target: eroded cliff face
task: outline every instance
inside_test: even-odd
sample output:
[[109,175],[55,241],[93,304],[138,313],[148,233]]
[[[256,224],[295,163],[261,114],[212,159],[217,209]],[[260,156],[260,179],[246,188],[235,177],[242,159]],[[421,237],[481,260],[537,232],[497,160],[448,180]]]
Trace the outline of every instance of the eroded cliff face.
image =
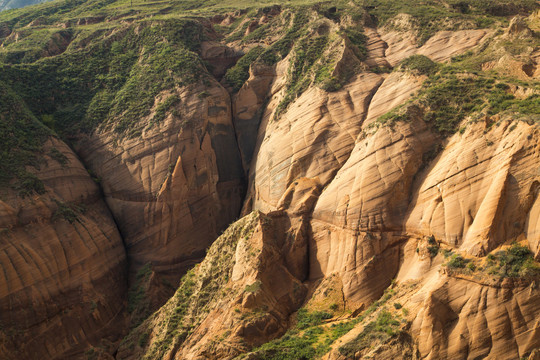
[[[253,68],[249,78],[236,97],[237,109],[249,114],[241,120],[261,121],[255,153],[250,168],[250,183],[245,208],[267,212],[284,211],[290,219],[308,219],[308,296],[303,299],[308,308],[316,301],[315,288],[322,285],[325,295],[337,288],[343,298],[335,303],[359,314],[382,295],[393,279],[416,289],[393,297],[409,313],[403,319],[406,337],[393,337],[377,346],[373,338],[370,355],[376,358],[493,358],[511,358],[531,353],[540,345],[536,335],[539,323],[536,312],[538,291],[533,280],[489,280],[488,273],[480,279],[446,272],[442,255],[431,254],[425,239],[436,239],[437,249],[443,244],[464,255],[482,258],[505,244],[516,240],[526,244],[537,254],[538,242],[534,223],[538,176],[536,169],[539,138],[537,125],[517,120],[510,116],[485,116],[478,121],[463,123],[460,131],[450,136],[440,133],[426,119],[427,108],[410,106],[406,109],[409,121],[382,125],[378,119],[392,108],[405,103],[421,89],[427,77],[420,73],[398,72],[387,74],[361,73],[341,89],[330,93],[314,87],[305,91],[276,119],[276,107],[282,99],[288,71],[284,60],[276,65],[274,73],[266,69]],[[487,41],[490,30],[440,32],[419,48],[405,44],[407,40],[396,40],[396,33],[366,29],[369,35],[367,60],[374,66],[395,65],[412,54],[426,55],[435,61],[445,61]],[[233,358],[236,352],[224,353],[222,344],[212,351],[199,343],[198,331],[212,332],[212,327],[199,325],[176,353],[175,358]],[[369,320],[386,311],[379,309],[333,345],[328,358],[361,358],[369,354],[353,341],[358,351],[338,350],[369,328]],[[250,335],[233,331],[224,337],[216,330],[214,339],[245,338]],[[271,357],[271,350],[258,350],[247,356],[254,359]],[[335,314],[335,323],[345,322],[342,316]],[[274,351],[292,351],[286,344]],[[219,306],[220,313],[230,314],[231,310]],[[268,98],[266,108],[263,100],[265,91]],[[193,351],[202,347],[205,353]]]
[[200,84],[187,88],[176,88],[157,99],[155,107],[171,96],[179,96],[173,110],[161,123],[143,131],[139,138],[120,138],[111,130],[98,132],[78,142],[76,148],[82,158],[100,179],[106,201],[122,233],[133,272],[149,262],[154,271],[169,279],[173,283],[177,283],[180,276],[204,256],[204,251],[237,215],[240,209],[244,190],[244,175],[231,118],[231,103],[229,94],[215,81],[207,85]]
[[[124,305],[127,288],[127,271],[126,255],[121,236],[101,196],[99,188],[70,148],[56,137],[45,136],[39,157],[39,170],[31,167],[24,180],[15,179],[15,187],[3,187],[0,205],[1,243],[0,266],[0,291],[1,355],[7,359],[56,358],[70,358],[99,343],[106,346],[117,340],[121,330],[126,324]],[[26,131],[29,137],[34,134],[34,129],[22,120],[29,116],[3,86],[0,93],[3,104],[3,132],[11,126]],[[29,182],[38,192],[26,193]],[[18,149],[14,147],[9,150],[16,156]]]
[[[65,93],[39,99],[50,108],[41,119],[50,127],[68,126],[73,151],[51,133],[41,149],[46,166],[27,168],[45,185],[23,197],[12,184],[3,194],[0,211],[1,238],[5,245],[0,305],[10,311],[0,317],[7,329],[0,350],[7,358],[68,357],[97,356],[121,359],[272,359],[282,355],[286,358],[509,359],[534,355],[540,345],[539,326],[540,190],[537,70],[538,50],[538,15],[496,20],[496,28],[483,29],[479,18],[465,16],[425,29],[418,17],[397,13],[385,20],[380,8],[363,8],[351,3],[333,8],[322,4],[297,8],[278,6],[187,20],[130,18],[115,29],[100,29],[86,38],[75,31],[72,44],[55,53],[32,49],[19,56],[9,52],[13,39],[4,41],[12,68],[31,73],[32,65],[23,65],[32,56],[59,58],[44,60],[61,75],[61,51],[75,57],[80,49],[127,49],[122,60],[112,59],[97,76],[81,124],[65,118]],[[28,103],[28,91],[6,70],[7,81]],[[138,85],[147,109],[131,102]],[[111,76],[119,61],[130,70]],[[49,112],[61,121],[48,125]],[[120,344],[113,341],[130,331]]]

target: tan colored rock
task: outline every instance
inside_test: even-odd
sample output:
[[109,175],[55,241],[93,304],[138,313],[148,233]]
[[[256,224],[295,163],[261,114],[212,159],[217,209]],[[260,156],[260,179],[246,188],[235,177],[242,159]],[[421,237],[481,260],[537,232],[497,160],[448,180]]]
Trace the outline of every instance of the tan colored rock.
[[295,215],[310,214],[320,194],[320,183],[318,179],[300,178],[293,182],[284,193],[278,204],[278,210],[287,210]]
[[[54,147],[67,158],[64,165],[46,155],[46,164],[36,174],[43,182],[47,192],[43,195],[35,195],[22,199],[12,192],[0,203],[0,315],[2,346],[0,350],[2,359],[34,359],[38,353],[40,359],[75,358],[83,353],[88,346],[99,344],[102,339],[110,336],[113,341],[118,339],[124,325],[124,301],[127,288],[127,262],[122,240],[110,213],[101,198],[99,189],[73,152],[64,143],[52,138],[44,146],[45,155]],[[64,211],[71,211],[74,218],[67,217]]]
[[448,61],[454,56],[461,54],[483,42],[491,32],[480,29],[478,30],[443,31],[438,32],[432,37],[418,50],[417,54],[424,55],[430,58],[434,61],[441,62]]
[[534,349],[536,350],[533,350],[528,358],[528,360],[539,360],[540,358],[540,350],[538,349]]
[[532,205],[526,219],[525,228],[525,235],[528,240],[529,246],[534,253],[537,260],[540,260],[540,198],[538,195],[540,188],[540,184],[538,181],[534,181],[531,185],[527,201],[532,201]]
[[119,137],[111,130],[102,129],[89,138],[83,139],[77,144],[79,154],[100,179],[107,202],[122,233],[134,274],[144,264],[151,263],[155,272],[168,278],[171,283],[176,283],[181,275],[204,256],[204,251],[218,235],[239,213],[243,188],[243,171],[231,119],[231,103],[228,93],[214,80],[211,87],[205,87],[201,84],[174,90],[180,99],[176,115],[169,114],[162,122],[146,128],[141,135],[134,138]]
[[367,51],[367,57],[365,63],[369,66],[390,67],[390,65],[385,58],[388,45],[385,41],[382,40],[376,28],[365,27],[364,30],[364,34],[366,35],[367,39],[366,47]]
[[[249,214],[230,226],[216,241],[209,250],[206,259],[186,277],[175,296],[131,334],[120,348],[117,359],[137,359],[145,356],[150,359],[231,359],[252,347],[257,346],[285,332],[290,314],[301,306],[307,289],[301,282],[306,277],[307,265],[295,276],[295,268],[289,268],[289,264],[296,266],[306,260],[307,233],[297,232],[305,223],[300,219],[290,219],[284,211],[266,215],[258,213]],[[136,342],[142,334],[148,334],[148,344],[129,350],[129,342]],[[304,248],[300,253],[301,259],[290,250],[303,244]],[[193,328],[188,334],[182,330]]]
[[257,65],[250,66],[250,76],[246,82],[239,91],[233,98],[233,119],[238,145],[242,158],[243,166],[247,176],[255,149],[257,138],[257,133],[265,110],[264,107],[271,86],[276,77],[276,71],[272,66]]
[[395,71],[385,78],[382,84],[374,95],[370,103],[368,111],[368,115],[364,121],[363,128],[369,127],[374,122],[381,116],[389,112],[389,109],[393,109],[411,99],[411,98],[417,91],[421,89],[423,83],[426,78],[425,76],[417,76],[410,74]]
[[[530,57],[520,57],[519,59],[507,53],[503,53],[497,60],[487,62],[482,65],[482,70],[485,71],[494,70],[501,74],[503,74],[527,81],[533,78],[538,78],[540,75],[540,69],[537,69],[536,54],[532,53]],[[519,93],[515,94],[519,97],[525,95]]]
[[393,67],[399,64],[404,59],[417,53],[416,38],[413,32],[401,32],[395,31],[381,32],[380,30],[380,38],[387,44],[385,52],[385,60]]
[[[370,100],[378,86],[382,83],[382,77],[375,74],[361,74],[342,90],[334,93],[327,93],[317,88],[312,88],[301,95],[277,121],[273,121],[271,109],[265,112],[259,133],[254,161],[251,166],[250,185],[254,208],[267,211],[274,209],[290,184],[300,177],[314,178],[318,177],[322,187],[327,184],[347,159],[366,116]],[[279,103],[270,101],[269,109],[275,106]]]
[[420,48],[416,47],[414,34],[395,31],[391,31],[381,34],[381,39],[387,44],[387,48],[385,52],[385,58],[391,66],[396,66],[400,62],[409,56],[417,54],[424,55],[430,58],[434,61],[441,62],[448,61],[452,57],[463,53],[477,46],[485,40],[490,33],[488,30],[462,30],[458,31],[440,31],[433,36]]
[[508,27],[505,32],[504,36],[511,38],[528,38],[533,36],[533,32],[528,26],[526,18],[522,16],[517,16],[512,18]]
[[435,139],[422,121],[396,125],[395,129],[385,127],[364,138],[359,138],[351,155],[332,181],[323,191],[314,209],[312,224],[313,238],[310,248],[310,278],[316,278],[338,272],[343,279],[344,295],[353,302],[369,303],[379,297],[396,273],[399,253],[398,246],[400,239],[399,231],[408,206],[408,196],[415,175],[421,165],[424,152],[428,150]]
[[[289,315],[299,308],[303,301],[306,291],[301,282],[306,276],[307,267],[304,267],[300,278],[295,277],[288,267],[289,262],[296,265],[301,263],[299,258],[288,259],[287,251],[290,240],[306,242],[306,238],[287,236],[287,232],[293,232],[295,227],[301,226],[301,221],[292,222],[283,214],[275,214],[264,220],[267,224],[262,224],[260,230],[257,228],[247,243],[240,241],[236,250],[235,261],[231,278],[234,282],[228,286],[234,289],[242,289],[238,300],[216,306],[187,340],[174,359],[231,359],[237,356],[238,352],[232,344],[237,344],[240,339],[252,346],[257,346],[284,333]],[[214,344],[215,334],[224,334],[225,340],[219,345]],[[242,306],[240,313],[230,306],[240,302]],[[253,284],[258,284],[258,289],[253,292],[245,291]],[[306,251],[305,247],[300,255],[305,258]],[[258,254],[253,258],[252,253]]]
[[443,276],[435,282],[418,291],[421,295],[411,298],[410,307],[419,306],[420,308],[412,324],[411,333],[418,342],[418,348],[423,359],[461,359],[478,358],[501,359],[516,359],[540,346],[540,324],[537,316],[540,305],[540,292],[537,286],[529,285],[521,285],[517,282],[506,286],[490,286],[462,279]]
[[212,73],[216,78],[221,79],[229,68],[234,65],[243,54],[217,41],[203,41],[201,44],[201,58],[210,64]]
[[[484,136],[485,124],[479,123],[468,126],[464,134],[455,134],[422,180],[419,188],[412,199],[406,225],[409,232],[435,235],[436,238],[476,255],[484,255],[501,244],[517,237],[524,232],[526,219],[530,217],[531,207],[536,196],[535,184],[540,176],[536,168],[538,161],[538,130],[533,126],[522,123],[503,122],[500,126],[495,126]],[[526,232],[533,236],[532,243],[538,244],[535,236],[536,228],[530,221]]]

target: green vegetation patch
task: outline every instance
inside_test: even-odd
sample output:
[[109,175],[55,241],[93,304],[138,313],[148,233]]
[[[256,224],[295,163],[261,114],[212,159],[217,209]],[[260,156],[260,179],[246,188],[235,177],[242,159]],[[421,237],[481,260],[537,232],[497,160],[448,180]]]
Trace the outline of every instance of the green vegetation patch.
[[295,50],[295,55],[291,62],[289,69],[287,93],[284,98],[277,107],[275,116],[279,117],[297,97],[305,91],[312,82],[310,71],[315,63],[323,54],[329,39],[327,35],[323,35],[316,37],[307,37],[302,39],[297,46]]
[[48,155],[57,162],[64,167],[68,163],[68,159],[66,155],[61,152],[56,148],[51,148]]
[[450,258],[446,264],[447,267],[453,269],[464,269],[467,263],[466,261],[461,255],[457,254],[453,254]]
[[[234,263],[236,247],[240,239],[251,237],[259,218],[258,213],[252,213],[232,224],[216,241],[209,250],[204,261],[191,270],[183,277],[175,294],[162,308],[161,312],[156,313],[124,339],[124,342],[139,343],[148,331],[148,326],[154,327],[155,341],[151,342],[145,353],[145,359],[161,359],[172,346],[176,346],[182,343],[196,326],[200,323],[211,310],[216,301],[222,300],[226,296],[232,296],[232,290],[224,287],[229,281]],[[157,325],[151,323],[157,316],[162,316],[164,320],[160,321]],[[260,282],[253,285],[260,288]],[[144,342],[146,347],[148,338]]]
[[527,246],[523,246],[517,243],[514,243],[504,251],[498,251],[487,258],[486,266],[486,270],[489,274],[504,277],[521,277],[540,276],[540,265],[536,262],[534,260],[533,254]]
[[417,32],[419,46],[423,44],[438,31],[445,30],[450,30],[484,28],[490,27],[496,24],[506,24],[509,16],[521,13],[530,13],[539,7],[534,0],[520,0],[516,1],[506,0],[450,0],[443,3],[437,0],[425,0],[420,2],[413,0],[396,1],[392,0],[364,0],[364,5],[380,26],[387,25],[400,30],[410,30],[400,28],[405,24],[391,21],[399,14],[406,14],[410,16],[412,24],[407,25]]
[[42,57],[57,55],[65,50],[70,43],[73,33],[71,29],[58,29],[52,28],[36,29],[30,28],[23,31],[19,31],[17,41],[11,39],[7,39],[3,42],[3,46],[0,50],[0,62],[13,63],[30,63],[35,61]]
[[361,320],[360,318],[347,320],[324,326],[321,323],[331,315],[325,312],[310,312],[306,309],[300,309],[298,313],[298,322],[296,327],[288,331],[285,335],[280,338],[267,343],[258,348],[253,350],[249,355],[249,359],[272,360],[286,360],[309,359],[316,359],[328,352],[331,346],[336,340],[344,335],[354,328]]
[[414,72],[418,74],[427,75],[433,74],[438,68],[437,64],[427,57],[423,55],[412,55],[401,62],[400,66],[404,69]]
[[[243,37],[244,42],[259,41],[262,36],[271,29],[276,32],[282,32],[281,38],[270,45],[266,48],[256,47],[249,51],[234,67],[230,68],[225,76],[226,81],[236,91],[244,84],[249,75],[248,71],[251,64],[257,62],[267,65],[273,65],[287,56],[294,51],[289,68],[287,87],[287,91],[276,112],[276,118],[280,116],[295,99],[313,83],[328,91],[339,90],[352,74],[345,74],[338,79],[333,76],[336,63],[335,56],[323,56],[329,45],[338,38],[328,33],[327,24],[320,19],[329,18],[339,22],[342,16],[358,16],[357,22],[361,22],[361,16],[356,13],[362,9],[349,3],[345,5],[339,2],[338,6],[329,7],[318,4],[310,6],[302,6],[284,10],[280,16],[274,18],[271,22],[260,27],[248,36]],[[345,28],[337,34],[342,38],[347,38],[353,46],[352,49],[360,60],[364,59],[367,55],[366,38],[360,25]],[[283,24],[291,23],[291,27],[285,28]],[[311,29],[312,26],[319,26],[319,29]],[[237,33],[246,32],[243,28]],[[244,23],[246,27],[249,21]]]
[[471,274],[479,274],[483,273],[502,278],[523,278],[540,276],[540,265],[534,259],[532,251],[526,246],[521,245],[515,242],[511,246],[505,249],[489,254],[483,263],[477,259],[465,258],[461,255],[448,250],[443,253],[448,260],[444,265],[448,270],[458,273]]
[[244,291],[250,293],[255,293],[259,291],[261,287],[262,284],[261,281],[257,280],[252,284],[246,285]]
[[345,29],[344,28],[344,33],[350,41],[354,46],[355,55],[361,60],[365,60],[367,56],[367,38],[360,27],[350,27]]
[[71,204],[65,203],[56,199],[52,201],[54,201],[57,207],[53,215],[53,220],[62,219],[72,224],[76,222],[81,222],[80,215],[86,211],[85,207],[81,205]]
[[354,354],[367,348],[373,347],[375,343],[383,343],[387,341],[398,334],[400,325],[400,323],[388,310],[382,310],[379,314],[376,320],[373,321],[366,325],[361,333],[352,341],[340,346],[338,350],[343,356],[354,357]]
[[[131,314],[137,310],[140,310],[141,305],[144,301],[146,296],[146,290],[147,284],[152,273],[152,268],[150,262],[141,267],[136,275],[135,282],[130,290],[128,294],[128,310]],[[142,322],[142,319],[138,320]]]
[[325,320],[330,319],[334,316],[330,313],[325,311],[316,311],[310,312],[304,308],[297,311],[297,323],[296,327],[301,330],[314,326],[321,324]]
[[[379,309],[391,299],[396,294],[395,290],[388,288],[380,299],[372,304],[363,314],[356,318],[325,324],[328,319],[340,314],[337,306],[330,305],[328,311],[311,311],[305,308],[298,309],[296,325],[280,338],[267,343],[257,348],[252,350],[248,357],[249,359],[272,360],[282,360],[315,359],[319,358],[330,350],[333,343],[346,334],[370,315]],[[377,330],[381,328],[395,330],[395,320],[389,318],[385,311],[382,311],[383,315],[379,315],[380,318]]]
[[43,194],[45,190],[43,183],[32,173],[27,170],[32,167],[38,170],[43,163],[42,152],[42,146],[48,137],[52,136],[52,132],[40,123],[28,109],[23,100],[19,97],[6,85],[0,82],[0,139],[0,183],[0,187],[10,187],[18,192],[20,196],[27,196],[33,193]]
[[[84,31],[75,33],[77,46],[72,46],[61,55],[42,59],[30,64],[0,64],[0,73],[7,83],[29,104],[30,110],[50,127],[65,136],[72,136],[79,132],[90,133],[100,126],[112,127],[119,135],[131,137],[139,135],[147,124],[143,120],[150,115],[156,97],[162,92],[197,82],[205,73],[204,67],[197,53],[205,36],[205,31],[199,21],[186,19],[169,19],[157,21],[142,21],[121,27],[107,37],[98,29],[96,33]],[[166,102],[158,110],[153,123],[158,122],[167,112],[166,105],[173,106],[172,102]]]
[[239,90],[249,77],[249,69],[251,64],[256,61],[259,56],[264,52],[264,48],[257,46],[249,51],[241,58],[238,61],[232,68],[228,69],[224,77],[228,84],[232,87],[235,92]]
[[509,92],[507,84],[499,82],[491,75],[483,73],[471,73],[463,70],[457,65],[442,66],[438,72],[432,72],[417,95],[407,103],[392,110],[378,119],[372,126],[391,125],[399,121],[409,121],[414,117],[422,116],[423,120],[431,124],[434,130],[445,137],[458,131],[459,124],[468,116],[479,116],[482,112],[491,115],[506,113],[517,115],[514,119],[520,119],[520,115],[540,115],[540,96],[535,94],[523,99],[517,98]]
[[439,252],[439,245],[435,239],[433,235],[432,235],[427,238],[428,245],[427,249],[430,256],[431,258],[436,257]]
[[287,31],[284,36],[274,43],[261,54],[260,59],[265,65],[273,65],[288,55],[297,39],[301,38],[305,34],[306,26],[309,22],[309,10],[304,7],[296,10],[293,16],[292,25]]

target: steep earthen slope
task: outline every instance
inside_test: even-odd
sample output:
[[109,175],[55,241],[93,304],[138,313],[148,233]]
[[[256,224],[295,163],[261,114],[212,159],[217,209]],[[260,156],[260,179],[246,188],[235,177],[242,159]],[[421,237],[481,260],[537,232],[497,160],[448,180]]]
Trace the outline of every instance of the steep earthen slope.
[[301,221],[291,221],[284,213],[262,214],[255,211],[231,225],[216,241],[209,250],[206,259],[184,277],[175,295],[160,309],[130,334],[124,341],[118,353],[117,359],[137,359],[143,357],[153,359],[192,359],[215,358],[229,359],[284,333],[287,328],[288,318],[303,302],[307,289],[301,282],[306,278],[307,242],[305,224]]

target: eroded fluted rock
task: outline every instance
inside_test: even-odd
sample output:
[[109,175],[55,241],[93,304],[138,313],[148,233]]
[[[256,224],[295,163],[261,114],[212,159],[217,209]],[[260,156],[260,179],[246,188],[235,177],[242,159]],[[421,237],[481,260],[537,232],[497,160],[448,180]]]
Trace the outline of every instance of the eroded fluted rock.
[[343,277],[345,296],[353,302],[369,302],[379,297],[397,271],[399,262],[399,246],[401,225],[409,203],[409,193],[415,176],[422,163],[423,155],[434,141],[434,137],[423,121],[419,120],[411,123],[398,124],[394,129],[386,127],[380,129],[373,134],[359,139],[348,160],[332,181],[323,191],[314,209],[312,222],[313,238],[310,248],[310,277],[315,278],[337,273]]
[[[154,271],[168,278],[174,284],[184,272],[204,256],[204,251],[218,235],[239,213],[243,192],[243,171],[231,118],[231,102],[228,94],[214,79],[210,88],[200,84],[172,90],[179,100],[173,113],[169,113],[163,121],[147,128],[141,135],[134,138],[121,137],[110,130],[104,130],[80,141],[77,146],[80,155],[88,165],[100,178],[106,200],[122,233],[133,273],[144,264],[151,263]],[[171,94],[164,94],[162,100]]]
[[511,359],[520,358],[521,354],[529,353],[540,346],[540,325],[537,315],[540,308],[540,290],[533,284],[519,284],[519,280],[514,283],[510,281],[499,286],[492,286],[456,278],[442,276],[436,283],[428,285],[418,292],[426,294],[420,304],[413,304],[423,296],[413,297],[411,306],[420,306],[411,328],[411,332],[418,341],[418,347],[423,359],[459,359],[482,358]]
[[515,239],[522,234],[526,234],[534,251],[538,248],[537,223],[535,215],[537,196],[539,149],[539,133],[536,127],[523,122],[514,123],[506,121],[486,132],[486,123],[471,124],[463,134],[455,134],[419,183],[419,188],[412,199],[406,225],[408,231],[426,235],[433,234],[436,238],[458,247],[475,255],[484,255],[510,239]]
[[274,67],[257,64],[250,66],[250,76],[246,82],[239,91],[233,98],[233,120],[239,149],[242,157],[243,166],[247,176],[249,171],[256,145],[257,137],[257,133],[265,110],[264,106],[266,102],[270,87],[276,78],[276,72]]
[[[176,294],[163,307],[129,335],[118,353],[117,359],[137,359],[143,356],[150,359],[231,359],[244,352],[284,333],[287,327],[289,315],[300,307],[306,294],[306,289],[302,282],[307,277],[307,266],[299,269],[299,264],[307,264],[307,233],[302,219],[289,219],[285,212],[276,212],[271,214],[251,213],[233,224],[219,237],[209,250],[206,259],[185,276]],[[137,341],[144,335],[148,340],[147,345]],[[216,338],[222,339],[216,343]]]
[[392,66],[396,66],[399,62],[412,55],[418,54],[427,56],[435,61],[441,62],[450,60],[452,57],[463,53],[468,50],[473,48],[483,42],[491,32],[480,29],[478,30],[442,31],[438,32],[428,40],[425,44],[418,48],[415,42],[415,36],[411,33],[406,33],[399,31],[392,31],[384,32],[379,36],[386,44],[387,47],[384,53],[386,61]]
[[322,187],[326,185],[348,158],[366,116],[370,101],[383,78],[376,74],[361,74],[342,90],[334,93],[328,93],[314,87],[302,94],[279,120],[273,120],[271,107],[265,112],[259,133],[258,140],[250,177],[250,190],[254,208],[268,211],[276,208],[280,199],[290,184],[300,177],[313,178],[318,177]]
[[43,151],[46,155],[54,148],[62,157],[60,163],[57,157],[44,156],[46,164],[36,174],[45,186],[46,193],[22,198],[10,191],[0,203],[0,269],[0,315],[2,346],[0,350],[3,359],[78,358],[88,346],[97,346],[104,337],[116,341],[124,325],[125,296],[127,288],[127,267],[125,251],[120,235],[109,211],[102,200],[99,189],[75,155],[65,144],[51,137],[43,146]]

